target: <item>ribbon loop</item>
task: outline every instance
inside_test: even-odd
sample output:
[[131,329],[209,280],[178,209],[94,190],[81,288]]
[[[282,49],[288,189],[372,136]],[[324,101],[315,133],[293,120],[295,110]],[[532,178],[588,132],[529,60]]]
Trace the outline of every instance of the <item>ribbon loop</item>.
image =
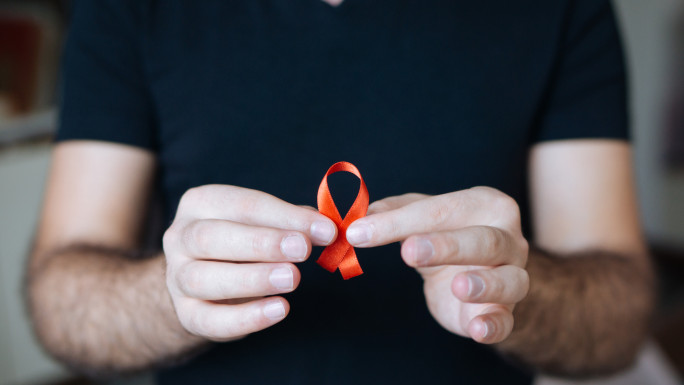
[[[345,280],[359,275],[363,273],[353,248],[346,239],[346,231],[349,225],[356,220],[365,216],[368,208],[369,196],[365,183],[358,169],[352,164],[348,162],[338,162],[331,166],[323,178],[318,191],[317,201],[319,212],[328,217],[336,224],[338,231],[337,239],[333,243],[326,247],[317,261],[320,266],[331,272],[339,269],[342,276]],[[327,181],[328,176],[338,172],[350,172],[359,178],[360,184],[358,195],[343,219],[335,204],[329,189]]]

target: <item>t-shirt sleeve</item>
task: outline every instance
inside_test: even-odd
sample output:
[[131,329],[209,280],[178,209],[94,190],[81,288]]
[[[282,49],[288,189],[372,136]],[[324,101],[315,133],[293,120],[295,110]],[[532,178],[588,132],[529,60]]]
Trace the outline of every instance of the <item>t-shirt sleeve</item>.
[[532,142],[581,138],[605,138],[628,139],[628,126],[625,69],[622,47],[613,9],[609,0],[577,0],[571,2],[560,44],[556,62],[543,103],[543,108],[532,138]]
[[70,27],[62,59],[59,120],[56,141],[75,140],[101,140],[136,146],[155,151],[156,147],[156,137],[153,105],[146,82],[141,52],[140,13],[136,2],[120,0],[78,0],[73,2]]

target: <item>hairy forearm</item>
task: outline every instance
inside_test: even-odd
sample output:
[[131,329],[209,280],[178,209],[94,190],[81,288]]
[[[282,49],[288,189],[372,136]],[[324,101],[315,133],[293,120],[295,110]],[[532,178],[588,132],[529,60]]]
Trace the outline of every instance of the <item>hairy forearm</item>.
[[550,374],[579,377],[611,373],[624,368],[632,364],[648,332],[649,322],[654,300],[654,282],[652,269],[646,258],[631,257],[604,252],[589,252],[579,255],[557,256],[534,249],[530,254],[528,265],[531,286],[527,298],[517,305],[514,312],[516,322],[513,333],[508,339],[499,345],[500,349],[514,358]]
[[177,360],[198,349],[205,344],[201,339],[186,332],[178,321],[165,285],[164,262],[163,255],[145,259],[131,259],[126,252],[98,247],[79,245],[51,252],[47,255],[35,256],[28,270],[27,283],[28,305],[36,333],[46,349],[58,359],[74,369],[98,376],[146,369]]

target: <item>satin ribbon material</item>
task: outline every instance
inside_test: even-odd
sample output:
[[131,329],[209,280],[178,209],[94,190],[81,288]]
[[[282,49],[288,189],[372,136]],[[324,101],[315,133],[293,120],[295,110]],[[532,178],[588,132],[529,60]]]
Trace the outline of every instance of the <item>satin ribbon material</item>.
[[[348,162],[338,162],[331,166],[323,178],[318,191],[317,201],[319,212],[325,215],[336,223],[338,231],[338,235],[335,242],[326,247],[317,261],[318,264],[330,272],[334,272],[339,268],[342,277],[346,280],[362,274],[362,270],[353,247],[349,243],[346,238],[346,231],[350,224],[356,220],[365,216],[368,208],[369,200],[368,190],[358,169],[352,164]],[[342,171],[352,173],[360,179],[360,187],[356,199],[343,219],[334,202],[328,187],[327,176]]]

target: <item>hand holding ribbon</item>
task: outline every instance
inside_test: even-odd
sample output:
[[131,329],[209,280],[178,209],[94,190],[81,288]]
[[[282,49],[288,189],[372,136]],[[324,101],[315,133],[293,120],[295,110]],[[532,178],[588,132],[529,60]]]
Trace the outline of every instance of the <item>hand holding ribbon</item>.
[[525,268],[528,256],[528,244],[521,231],[520,211],[516,202],[501,191],[485,187],[474,188],[435,196],[412,193],[385,198],[370,205],[370,214],[349,226],[346,233],[347,240],[355,247],[375,247],[402,241],[401,255],[406,264],[415,268],[425,281],[423,287],[428,308],[435,319],[447,330],[482,343],[494,343],[503,341],[513,330],[513,307],[525,297],[529,289],[529,277]]

